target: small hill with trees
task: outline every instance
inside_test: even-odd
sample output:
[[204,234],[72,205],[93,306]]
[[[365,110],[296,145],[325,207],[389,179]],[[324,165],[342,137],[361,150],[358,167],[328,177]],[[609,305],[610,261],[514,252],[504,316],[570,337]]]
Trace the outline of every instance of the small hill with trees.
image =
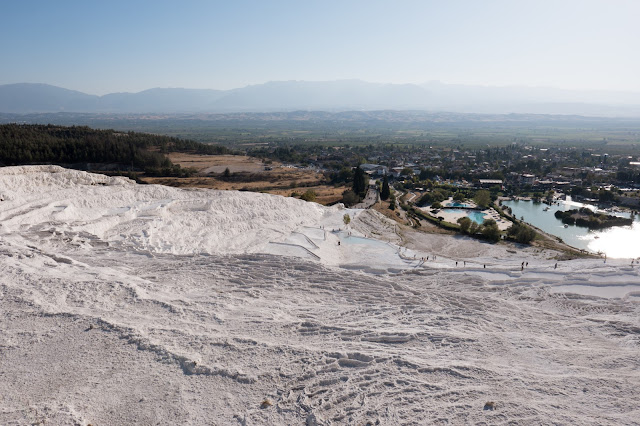
[[220,155],[230,153],[227,148],[215,145],[208,145],[193,141],[158,135],[133,132],[120,132],[113,130],[100,130],[82,126],[73,126],[6,124],[0,126],[0,165],[9,166],[18,165],[54,164],[72,168],[128,172],[143,172],[148,175],[163,176],[188,176],[194,171],[173,164],[166,156],[169,152],[186,152],[200,154]]

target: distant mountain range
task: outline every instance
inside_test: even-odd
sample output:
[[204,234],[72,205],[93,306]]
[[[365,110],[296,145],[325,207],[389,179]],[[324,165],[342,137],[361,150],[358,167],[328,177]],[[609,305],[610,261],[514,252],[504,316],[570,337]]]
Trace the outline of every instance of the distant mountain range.
[[327,82],[279,81],[228,90],[166,88],[155,88],[136,93],[115,93],[97,96],[45,84],[24,83],[0,85],[0,112],[19,114],[65,112],[90,113],[202,113],[265,112],[307,110],[340,111],[359,110],[417,110],[501,114],[511,113],[564,114],[603,116],[640,117],[640,93],[601,91],[575,91],[545,88],[467,86],[432,82],[421,85],[369,83],[357,80],[340,80]]

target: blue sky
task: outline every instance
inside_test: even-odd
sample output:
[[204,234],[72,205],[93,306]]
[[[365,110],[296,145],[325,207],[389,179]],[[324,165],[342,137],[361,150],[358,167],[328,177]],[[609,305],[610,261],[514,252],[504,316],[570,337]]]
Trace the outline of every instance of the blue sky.
[[347,79],[392,83],[422,83],[433,80],[465,84],[543,86],[573,89],[604,89],[640,92],[640,0],[500,0],[382,1],[370,0],[224,1],[68,1],[4,0],[0,5],[0,49],[2,56],[0,83],[41,82],[95,94],[123,91],[138,91],[154,87],[178,87],[226,89],[277,80],[304,80],[315,81]]

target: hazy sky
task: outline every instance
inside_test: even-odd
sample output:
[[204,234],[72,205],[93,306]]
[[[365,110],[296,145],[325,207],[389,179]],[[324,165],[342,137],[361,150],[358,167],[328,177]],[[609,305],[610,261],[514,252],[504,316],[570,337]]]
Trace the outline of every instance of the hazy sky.
[[95,94],[122,91],[138,91],[154,87],[180,87],[226,89],[275,80],[311,80],[359,79],[372,82],[423,83],[431,80],[468,84],[547,86],[574,89],[608,89],[640,91],[640,0],[441,0],[437,1],[313,0],[146,1],[141,0],[69,1],[3,0],[0,6],[0,83],[41,82]]

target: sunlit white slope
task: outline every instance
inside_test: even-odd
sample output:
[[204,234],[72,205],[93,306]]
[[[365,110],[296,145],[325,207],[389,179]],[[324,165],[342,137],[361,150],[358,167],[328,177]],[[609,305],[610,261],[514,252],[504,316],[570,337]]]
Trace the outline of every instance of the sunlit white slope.
[[324,217],[338,214],[338,207],[330,208],[287,197],[233,191],[187,190],[155,185],[138,185],[124,177],[112,177],[65,169],[55,166],[4,167],[0,171],[0,195],[4,200],[0,209],[2,232],[7,233],[23,230],[67,234],[72,239],[81,235],[95,237],[110,243],[127,245],[134,249],[177,254],[202,253],[248,253],[262,250],[269,242],[283,240],[297,227],[319,223]]

